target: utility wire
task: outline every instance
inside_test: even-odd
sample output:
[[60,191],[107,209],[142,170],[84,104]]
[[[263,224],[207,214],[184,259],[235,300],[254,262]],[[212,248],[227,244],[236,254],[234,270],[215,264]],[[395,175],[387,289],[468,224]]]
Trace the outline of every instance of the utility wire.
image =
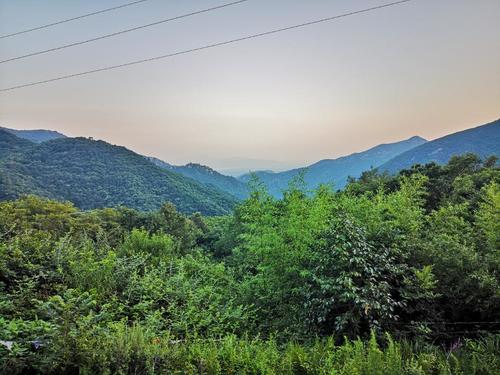
[[127,3],[117,6],[97,11],[85,14],[71,18],[62,20],[36,27],[0,36],[0,39],[6,38],[35,31],[47,28],[69,22],[96,15],[104,13],[134,5],[148,1],[149,0],[138,0],[131,2]]
[[217,6],[196,11],[170,18],[139,26],[131,28],[89,39],[64,45],[48,49],[27,54],[15,57],[0,61],[0,65],[1,64],[8,62],[22,59],[34,56],[56,51],[92,42],[108,38],[135,31],[154,26],[180,19],[190,17],[196,15],[213,11],[242,3],[249,1],[250,0],[239,0]]
[[388,3],[373,7],[363,9],[312,21],[272,30],[225,41],[202,46],[158,56],[140,60],[133,61],[121,64],[104,67],[77,73],[56,77],[44,80],[27,83],[1,89],[0,92],[4,92],[37,85],[45,84],[51,82],[58,81],[81,76],[130,66],[153,61],[169,58],[226,45],[257,38],[278,33],[321,23],[376,10],[393,6],[409,2],[413,0],[402,0],[394,2]]

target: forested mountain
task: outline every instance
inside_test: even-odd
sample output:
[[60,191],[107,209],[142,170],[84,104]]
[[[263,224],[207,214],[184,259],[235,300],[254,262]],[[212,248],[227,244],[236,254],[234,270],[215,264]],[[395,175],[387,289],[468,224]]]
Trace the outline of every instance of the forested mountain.
[[0,130],[4,130],[20,138],[28,140],[35,143],[39,143],[55,139],[61,138],[65,138],[66,136],[56,131],[40,129],[34,130],[22,130],[12,129],[0,127]]
[[24,150],[33,146],[32,142],[30,142],[24,139],[19,138],[2,128],[0,128],[0,159],[6,157],[14,152],[18,152]]
[[[259,171],[254,173],[274,197],[279,197],[292,181],[301,175],[307,189],[313,189],[323,183],[332,184],[336,190],[343,188],[350,177],[359,178],[363,172],[375,168],[392,173],[408,168],[415,164],[423,164],[434,161],[440,164],[446,163],[452,156],[472,152],[482,157],[500,154],[500,119],[489,124],[449,135],[430,142],[416,136],[400,142],[379,145],[368,150],[335,159],[325,159],[304,168],[299,168],[277,173],[266,171]],[[146,158],[157,167],[151,176],[148,168],[144,171],[137,169],[141,177],[137,183],[137,196],[128,196],[126,204],[134,208],[149,210],[158,207],[164,196],[173,198],[181,211],[190,212],[197,209],[207,213],[225,212],[236,199],[245,199],[249,191],[248,184],[253,174],[246,174],[238,178],[224,175],[206,166],[192,163],[182,166],[173,165],[149,156]],[[65,191],[63,182],[45,184],[50,180],[41,179],[44,171],[29,170],[31,157],[25,150],[32,149],[33,155],[38,155],[44,147],[39,148],[31,142],[40,143],[56,139],[69,146],[73,141],[58,132],[47,130],[39,130],[29,131],[0,128],[0,158],[22,151],[20,155],[4,165],[3,171],[1,196],[11,198],[23,193],[34,192],[48,197],[70,199],[83,208],[100,207],[105,204],[125,204],[124,197],[118,198],[125,189],[136,188],[135,183],[127,182],[129,186],[116,190],[117,186],[98,199],[87,200],[85,195],[80,197],[79,187],[74,188],[71,194]],[[158,173],[158,168],[166,172],[169,177],[168,188],[163,183],[155,181],[153,177]],[[57,144],[51,144],[47,148],[43,165],[48,170],[53,167],[44,162],[57,163],[48,155]],[[94,174],[110,177],[105,168],[111,168],[111,162]],[[96,155],[90,146],[93,141],[86,140],[89,151],[87,155]],[[124,171],[130,176],[134,173],[124,166]],[[127,150],[136,159],[142,157]],[[115,150],[124,148],[108,145]],[[83,179],[90,185],[89,176]],[[146,193],[140,193],[140,189],[145,189]],[[116,171],[118,180],[121,172]],[[83,174],[86,168],[78,170]],[[180,175],[190,178],[183,180]],[[203,203],[197,204],[198,197]],[[205,189],[207,194],[199,193]],[[84,157],[80,163],[86,163]],[[65,174],[64,168],[59,172]],[[189,187],[194,183],[196,188]],[[209,207],[204,207],[210,201]]]
[[[363,152],[353,154],[335,159],[328,159],[322,160],[305,168],[301,168],[278,173],[262,172],[255,172],[256,176],[266,185],[272,195],[276,196],[280,196],[282,191],[286,189],[288,185],[293,178],[303,173],[303,177],[308,189],[313,189],[323,183],[333,184],[336,189],[343,188],[347,182],[348,177],[358,177],[362,172],[371,168],[375,168],[402,153],[426,142],[423,138],[415,136],[406,140],[394,143],[386,144],[382,144]],[[240,177],[240,180],[246,182],[250,180],[252,174],[248,174]]]
[[426,143],[400,154],[381,166],[379,170],[395,173],[403,169],[409,168],[415,164],[424,164],[434,162],[441,164],[445,164],[450,160],[452,156],[468,153],[473,153],[483,158],[493,155],[500,156],[500,119],[491,123],[448,135]]
[[229,213],[237,200],[229,195],[212,187],[203,185],[181,175],[156,166],[144,157],[125,148],[98,141],[82,138],[61,138],[23,148],[17,147],[24,141],[19,138],[12,136],[7,143],[15,152],[10,153],[0,164],[0,200],[13,199],[25,194],[35,194],[45,197],[73,202],[77,207],[88,209],[123,205],[140,210],[147,211],[157,209],[166,201],[172,202],[180,211],[188,213],[199,211],[208,215]]
[[147,158],[156,165],[162,168],[170,170],[178,173],[193,179],[204,184],[209,184],[238,198],[243,199],[247,197],[249,193],[249,189],[246,183],[242,182],[231,176],[227,176],[220,173],[207,166],[195,163],[191,163],[181,166],[175,166],[153,157]]

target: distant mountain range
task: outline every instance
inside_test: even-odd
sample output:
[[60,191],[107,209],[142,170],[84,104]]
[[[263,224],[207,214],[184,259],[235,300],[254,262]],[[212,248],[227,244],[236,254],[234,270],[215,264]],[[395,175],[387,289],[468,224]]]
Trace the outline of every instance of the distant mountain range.
[[[85,209],[123,205],[141,210],[154,210],[166,201],[171,201],[183,212],[190,213],[198,211],[210,216],[229,213],[238,201],[247,197],[249,192],[248,183],[253,175],[247,173],[239,178],[224,175],[207,166],[193,163],[182,166],[176,166],[156,158],[142,156],[122,147],[86,138],[69,138],[60,133],[48,130],[38,130],[28,131],[0,128],[0,200],[13,199],[25,194],[36,194],[51,198],[72,201],[76,206]],[[368,150],[335,159],[325,159],[306,167],[282,172],[258,171],[254,173],[275,197],[279,197],[293,179],[302,174],[307,188],[312,189],[321,184],[330,184],[336,189],[342,189],[350,177],[359,177],[363,171],[373,168],[391,173],[396,173],[413,165],[434,162],[445,164],[452,156],[472,152],[484,158],[493,155],[500,156],[500,119],[488,124],[449,135],[429,142],[417,136],[398,142],[378,145]]]
[[[415,136],[406,140],[394,143],[378,145],[366,151],[349,155],[335,159],[325,159],[304,168],[300,168],[278,173],[266,172],[256,172],[255,174],[267,187],[270,193],[275,196],[280,196],[294,178],[302,174],[307,187],[312,190],[321,184],[332,184],[336,190],[344,187],[349,177],[358,177],[362,172],[372,168],[376,168],[396,156],[417,146],[424,144],[426,140],[420,137]],[[252,174],[247,174],[240,177],[241,181],[246,182],[251,179]]]
[[0,128],[20,138],[36,143],[40,143],[51,140],[61,138],[65,138],[66,136],[56,131],[40,129],[34,130],[22,130],[12,129],[1,127]]
[[220,172],[221,174],[235,177],[239,177],[252,171],[261,171],[268,170],[276,172],[281,172],[299,167],[304,164],[294,161],[286,161],[252,158],[233,157],[222,159],[214,160],[212,168]]
[[396,156],[378,168],[382,171],[387,171],[391,173],[396,173],[401,170],[410,168],[413,164],[424,164],[434,162],[445,165],[452,156],[472,152],[483,158],[486,158],[492,155],[500,156],[500,119],[491,123],[448,135],[413,148]]
[[0,200],[13,199],[26,194],[35,194],[50,198],[70,201],[82,209],[89,209],[122,205],[146,211],[157,209],[162,203],[169,201],[175,204],[180,211],[187,213],[199,212],[209,215],[218,215],[230,212],[238,200],[225,192],[156,166],[146,158],[123,147],[115,146],[102,141],[96,141],[84,138],[59,138],[37,144],[23,140],[4,130],[0,130],[0,144],[14,145],[10,152],[4,153],[0,161]]

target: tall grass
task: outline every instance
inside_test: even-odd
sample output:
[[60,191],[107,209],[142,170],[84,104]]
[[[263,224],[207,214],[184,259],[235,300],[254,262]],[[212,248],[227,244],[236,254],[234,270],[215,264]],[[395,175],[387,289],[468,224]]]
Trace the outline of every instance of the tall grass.
[[[96,335],[95,333],[81,338],[78,349],[78,363],[74,363],[72,368],[82,374],[239,374],[305,374],[354,375],[419,375],[423,374],[448,375],[498,375],[500,367],[500,336],[492,337],[477,341],[466,341],[452,349],[447,349],[427,344],[418,346],[409,342],[396,342],[388,335],[381,345],[373,334],[369,341],[355,340],[348,340],[337,346],[331,338],[317,340],[309,344],[289,343],[281,346],[274,340],[248,339],[229,336],[218,339],[200,339],[194,338],[181,341],[176,341],[167,335],[160,337],[153,336],[139,326],[116,326],[113,330]],[[59,367],[59,372],[63,373],[70,370]]]

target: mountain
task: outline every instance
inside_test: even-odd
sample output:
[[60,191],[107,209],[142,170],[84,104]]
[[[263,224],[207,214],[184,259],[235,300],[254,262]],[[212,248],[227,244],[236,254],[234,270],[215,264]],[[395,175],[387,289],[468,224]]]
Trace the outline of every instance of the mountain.
[[[353,154],[335,159],[328,159],[322,160],[305,168],[300,168],[278,173],[260,172],[254,173],[267,187],[272,195],[276,196],[280,196],[282,191],[286,189],[289,183],[296,177],[303,173],[307,188],[312,189],[323,183],[329,184],[333,184],[336,189],[344,187],[349,177],[359,177],[362,172],[377,167],[398,155],[420,145],[425,144],[426,140],[420,137],[415,136],[406,140],[394,143],[386,144],[382,144],[363,152]],[[240,177],[240,181],[247,182],[251,179],[251,174],[247,174]]]
[[380,166],[379,170],[395,173],[400,170],[409,168],[415,164],[424,164],[434,162],[441,164],[447,163],[452,156],[472,152],[483,158],[493,155],[500,156],[500,119],[491,123],[448,135],[421,145],[403,153],[393,158],[389,161]]
[[253,158],[231,157],[233,158],[217,159],[212,161],[212,167],[220,173],[238,178],[240,176],[248,173],[251,171],[261,171],[266,170],[276,172],[281,172],[296,168],[304,164],[295,162]]
[[155,165],[164,169],[171,170],[172,170],[176,167],[175,166],[164,161],[160,159],[153,157],[146,157],[147,159]]
[[[122,205],[145,211],[158,209],[165,200],[174,203],[181,212],[190,213],[198,211],[207,215],[216,215],[228,213],[236,203],[235,198],[213,187],[201,184],[182,175],[166,170],[154,165],[146,158],[123,147],[115,146],[105,142],[82,138],[60,138],[23,148],[16,147],[15,151],[0,161],[0,200],[13,199],[25,194],[35,194],[50,198],[70,201],[82,209],[89,209]],[[8,141],[10,149],[24,141],[17,137]]]
[[5,130],[4,128],[0,128],[0,160],[16,152],[20,152],[33,146],[33,143],[24,139],[22,139]]
[[61,138],[65,138],[66,136],[56,131],[39,129],[37,130],[22,130],[12,129],[0,127],[2,129],[20,138],[30,141],[34,143],[40,143],[51,140]]
[[249,188],[246,184],[233,177],[224,175],[207,166],[194,163],[190,163],[183,166],[175,166],[153,157],[148,157],[149,160],[159,167],[173,171],[201,183],[210,185],[218,189],[226,192],[234,196],[239,199],[245,199],[249,193]]

